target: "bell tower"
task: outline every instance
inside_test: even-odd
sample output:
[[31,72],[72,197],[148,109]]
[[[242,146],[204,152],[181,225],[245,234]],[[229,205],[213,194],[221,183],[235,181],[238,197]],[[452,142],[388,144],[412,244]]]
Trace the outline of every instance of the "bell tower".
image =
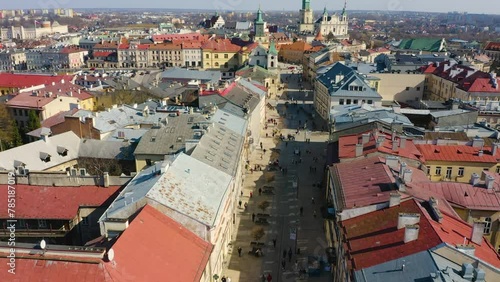
[[314,32],[314,26],[313,11],[311,8],[310,4],[310,0],[302,0],[302,8],[300,11],[300,17],[299,32]]

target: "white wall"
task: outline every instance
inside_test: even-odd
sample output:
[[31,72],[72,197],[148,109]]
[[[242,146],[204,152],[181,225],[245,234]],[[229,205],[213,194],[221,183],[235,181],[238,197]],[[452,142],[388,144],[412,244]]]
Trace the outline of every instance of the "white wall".
[[[391,101],[395,100],[400,102],[413,101],[417,99],[421,100],[424,92],[425,76],[424,74],[409,74],[375,73],[369,75],[376,77],[380,79],[378,92],[382,97],[383,101]],[[406,90],[408,86],[409,90]]]

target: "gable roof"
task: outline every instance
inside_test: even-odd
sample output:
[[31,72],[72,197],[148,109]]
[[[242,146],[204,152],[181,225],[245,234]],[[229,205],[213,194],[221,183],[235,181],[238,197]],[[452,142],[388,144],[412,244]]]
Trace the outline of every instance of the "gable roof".
[[[427,218],[423,215],[418,203],[414,199],[401,202],[400,205],[377,211],[343,221],[341,222],[347,242],[344,245],[344,249],[352,258],[348,263],[349,269],[357,270],[369,267],[430,249],[442,243],[442,241]],[[411,213],[420,214],[419,230],[418,239],[407,243],[403,242],[404,236],[405,228],[397,230],[397,226],[399,213]]]
[[[26,169],[37,171],[43,171],[48,169],[65,163],[78,158],[78,155],[80,143],[80,138],[71,131],[69,131],[64,133],[49,137],[47,142],[43,140],[37,141],[4,151],[0,153],[0,168],[11,170],[24,165]],[[40,158],[41,153],[50,155],[50,161],[46,162]],[[58,152],[59,147],[67,149],[66,155],[63,155]]]
[[73,75],[51,75],[29,74],[18,74],[4,73],[0,73],[0,87],[18,88],[20,89],[34,86],[39,85],[46,85],[54,83],[59,83],[62,79],[68,82],[73,79]]
[[[63,187],[43,186],[36,186],[30,185],[16,184],[16,193],[16,218],[21,219],[29,219],[70,220],[77,216],[80,207],[100,207],[115,196],[119,190],[120,186],[101,187],[97,186]],[[0,185],[0,192],[1,190],[0,200],[7,202],[8,189],[7,185]],[[7,209],[0,210],[0,218],[8,218]]]
[[159,281],[175,273],[175,281],[200,281],[210,257],[213,246],[197,236],[180,224],[147,204],[137,215],[130,225],[120,236],[112,248],[115,252],[114,263],[104,263],[105,268],[114,281]]

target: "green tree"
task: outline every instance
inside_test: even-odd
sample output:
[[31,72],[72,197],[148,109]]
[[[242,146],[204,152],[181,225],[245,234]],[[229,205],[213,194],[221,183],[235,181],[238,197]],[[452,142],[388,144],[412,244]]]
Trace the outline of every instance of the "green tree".
[[0,150],[4,150],[21,145],[22,145],[22,141],[20,135],[19,130],[15,121],[9,112],[4,104],[0,104]]
[[28,115],[28,124],[27,122],[26,132],[28,132],[32,131],[41,127],[41,124],[39,116],[37,112],[33,110],[29,110]]

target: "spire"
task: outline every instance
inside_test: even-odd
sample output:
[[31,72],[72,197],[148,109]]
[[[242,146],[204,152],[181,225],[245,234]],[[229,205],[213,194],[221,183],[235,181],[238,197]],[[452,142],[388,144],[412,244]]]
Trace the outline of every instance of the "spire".
[[325,5],[323,15],[324,17],[328,17],[328,12],[326,7]]
[[347,13],[346,12],[347,0],[345,0],[344,6],[343,9],[342,14],[344,17]]
[[257,12],[257,17],[255,21],[256,22],[260,23],[263,22],[262,10],[261,9],[260,5],[259,3],[259,8]]
[[275,43],[274,41],[271,41],[269,49],[269,54],[274,55],[278,55],[278,52],[276,48]]

